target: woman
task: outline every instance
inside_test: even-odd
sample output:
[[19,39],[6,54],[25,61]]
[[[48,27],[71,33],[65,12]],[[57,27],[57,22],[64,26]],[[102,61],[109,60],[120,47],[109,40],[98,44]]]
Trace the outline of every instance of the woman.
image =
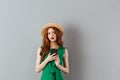
[[[64,80],[63,76],[61,72],[65,73],[65,74],[69,73],[69,65],[68,54],[68,50],[64,47],[63,46],[62,37],[64,33],[64,29],[62,28],[63,27],[55,23],[47,23],[49,24],[45,24],[41,29],[41,34],[43,38],[43,43],[41,47],[42,48],[38,48],[37,55],[36,64],[35,71],[38,73],[42,71],[42,74],[40,80]],[[57,49],[57,52],[56,52],[52,54],[51,55],[51,50],[53,49]]]

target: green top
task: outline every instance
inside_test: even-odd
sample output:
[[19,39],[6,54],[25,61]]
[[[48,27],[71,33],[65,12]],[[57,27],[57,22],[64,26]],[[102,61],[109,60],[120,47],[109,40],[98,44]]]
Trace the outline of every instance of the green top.
[[[54,61],[49,61],[51,62],[48,62],[44,68],[43,67],[41,78],[40,80],[64,80],[63,76],[59,68],[56,67],[58,66],[56,66]],[[59,57],[60,61],[60,65],[63,65],[63,55],[65,51],[65,48],[62,46],[61,45],[58,49],[58,53],[57,53]],[[45,58],[49,55],[46,55],[44,59],[47,59]],[[50,50],[49,51],[50,53]]]

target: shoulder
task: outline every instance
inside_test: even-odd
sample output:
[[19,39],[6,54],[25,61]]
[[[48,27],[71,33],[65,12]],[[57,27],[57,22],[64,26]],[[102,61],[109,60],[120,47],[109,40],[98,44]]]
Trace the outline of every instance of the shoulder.
[[68,49],[66,47],[62,46],[65,51],[65,53],[68,53]]
[[65,50],[67,50],[66,47],[62,46],[60,46],[60,49]]
[[68,50],[69,49],[65,48],[64,57],[68,56]]
[[37,56],[40,57],[42,56],[40,56],[41,48],[42,47],[38,47],[37,50]]
[[68,49],[66,48],[65,47],[65,52],[68,53]]
[[38,47],[37,52],[39,53],[41,51],[41,47]]
[[62,46],[60,46],[60,49],[64,50],[64,53],[68,53],[68,51],[66,47]]

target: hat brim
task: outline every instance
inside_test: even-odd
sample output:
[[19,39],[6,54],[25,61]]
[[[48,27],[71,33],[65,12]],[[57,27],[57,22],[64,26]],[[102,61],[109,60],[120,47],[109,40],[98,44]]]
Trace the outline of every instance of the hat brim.
[[44,36],[44,32],[46,28],[50,27],[54,27],[58,29],[62,32],[62,37],[64,33],[64,30],[61,25],[54,23],[48,23],[44,25],[43,25],[40,30],[42,37]]

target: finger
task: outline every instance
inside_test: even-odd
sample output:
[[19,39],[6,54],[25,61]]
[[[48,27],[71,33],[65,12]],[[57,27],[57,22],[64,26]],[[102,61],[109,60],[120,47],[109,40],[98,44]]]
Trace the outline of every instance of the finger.
[[53,58],[57,58],[56,54],[54,57],[53,55]]
[[58,58],[58,55],[53,56],[56,58]]
[[54,53],[50,56],[53,56],[57,53]]
[[51,58],[56,59],[57,59],[57,56],[54,56]]
[[54,59],[58,59],[58,56],[54,56]]

